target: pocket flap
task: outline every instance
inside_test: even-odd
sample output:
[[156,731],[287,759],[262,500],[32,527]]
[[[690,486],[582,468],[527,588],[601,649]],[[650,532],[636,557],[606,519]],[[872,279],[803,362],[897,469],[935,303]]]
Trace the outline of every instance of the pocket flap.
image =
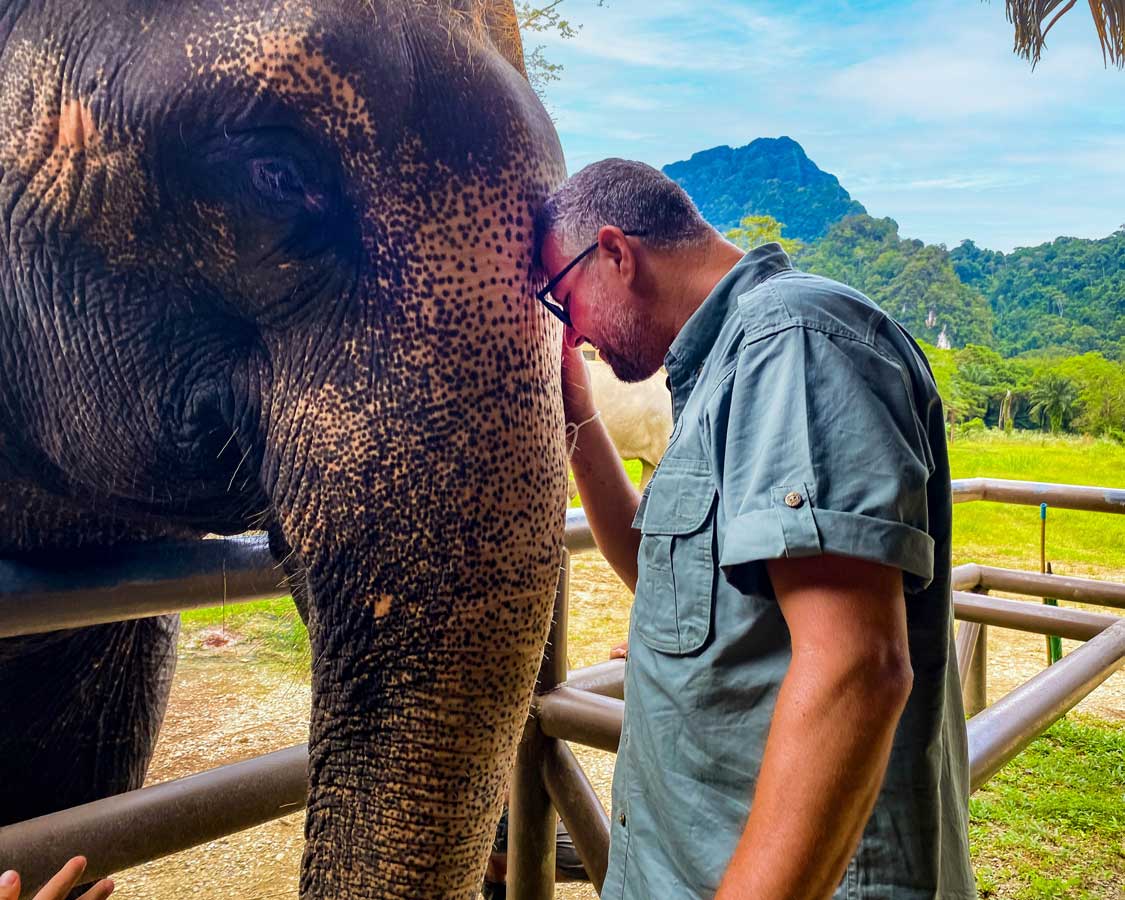
[[655,477],[645,505],[641,531],[647,534],[691,534],[703,527],[717,495],[709,470],[702,471],[677,467],[673,469],[661,469]]

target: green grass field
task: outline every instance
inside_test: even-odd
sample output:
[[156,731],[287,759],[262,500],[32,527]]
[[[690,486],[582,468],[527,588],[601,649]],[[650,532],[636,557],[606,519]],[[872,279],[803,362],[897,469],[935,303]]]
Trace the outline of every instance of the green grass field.
[[[955,441],[949,452],[953,478],[988,477],[1125,488],[1125,447],[1112,441],[1078,437],[1050,437],[1021,431],[1009,436],[990,431]],[[1039,507],[976,502],[956,505],[954,515],[954,556],[956,562],[981,562],[1039,571]],[[1048,509],[1046,551],[1056,574],[1093,574],[1117,580],[1125,576],[1125,516]]]
[[[1112,900],[1125,897],[1125,723],[1072,715],[1053,726],[971,799],[971,836],[974,865],[982,897],[1010,900]],[[959,438],[949,451],[953,478],[988,477],[1125,487],[1125,446],[1093,439],[987,432]],[[954,562],[977,562],[1039,570],[1039,508],[975,502],[954,508]],[[184,613],[185,637],[222,625],[255,643],[257,659],[307,677],[309,659],[307,636],[290,602],[284,599]],[[1087,574],[1119,580],[1125,577],[1125,516],[1055,510],[1048,513],[1047,554],[1057,574]],[[640,462],[626,464],[635,482],[640,480]],[[571,634],[572,654],[584,643],[582,634]]]

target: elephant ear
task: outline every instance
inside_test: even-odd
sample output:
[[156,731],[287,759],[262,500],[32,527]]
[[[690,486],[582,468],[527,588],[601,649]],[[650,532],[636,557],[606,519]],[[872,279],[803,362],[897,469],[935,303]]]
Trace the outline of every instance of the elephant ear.
[[519,26],[519,20],[512,0],[483,0],[480,5],[479,19],[490,41],[521,75],[527,78]]

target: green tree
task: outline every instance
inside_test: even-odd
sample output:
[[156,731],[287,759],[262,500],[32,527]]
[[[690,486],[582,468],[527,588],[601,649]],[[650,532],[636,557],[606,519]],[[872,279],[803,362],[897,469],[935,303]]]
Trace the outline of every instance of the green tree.
[[1079,391],[1078,402],[1080,412],[1076,415],[1073,424],[1076,429],[1084,433],[1100,435],[1112,430],[1125,429],[1125,365],[1107,359],[1098,353],[1088,353],[1081,356],[1070,357],[1059,362],[1054,367],[1055,371],[1073,381]]
[[865,215],[848,216],[833,225],[825,236],[799,254],[796,261],[802,269],[845,282],[866,294],[918,338],[935,345],[962,346],[969,343],[987,345],[992,343],[992,313],[984,296],[961,281],[954,270],[949,253],[942,247],[899,237],[897,223],[890,218],[878,219]]
[[1006,255],[971,250],[964,244],[951,253],[956,267],[971,279],[988,300],[995,315],[997,348],[1006,355],[1035,351],[1060,351],[1071,356],[1097,350],[1109,358],[1120,359],[1125,336],[1125,273],[1125,231],[1096,240],[1063,237],[1035,247],[1020,248]]
[[1078,388],[1072,380],[1054,371],[1047,371],[1038,375],[1031,384],[1029,398],[1032,405],[1029,412],[1032,419],[1042,424],[1049,423],[1051,433],[1057,433],[1069,419],[1073,417],[1076,411],[1078,399]]
[[977,412],[987,423],[1003,427],[1001,410],[1007,402],[1007,418],[1012,419],[1022,399],[1018,367],[990,348],[971,344],[955,353],[958,381],[963,395],[973,399]]
[[727,231],[724,236],[734,244],[747,251],[766,243],[777,241],[790,256],[797,254],[805,246],[800,240],[781,237],[785,226],[769,215],[750,215],[742,218],[738,227]]
[[[563,0],[554,0],[541,6],[524,0],[516,0],[515,6],[521,34],[525,36],[524,47],[524,58],[529,82],[541,99],[548,84],[559,80],[564,67],[559,63],[553,62],[544,55],[545,45],[533,43],[527,39],[530,35],[555,32],[562,39],[571,39],[577,36],[582,25],[574,25],[560,13]],[[604,0],[599,0],[597,6],[604,6]]]

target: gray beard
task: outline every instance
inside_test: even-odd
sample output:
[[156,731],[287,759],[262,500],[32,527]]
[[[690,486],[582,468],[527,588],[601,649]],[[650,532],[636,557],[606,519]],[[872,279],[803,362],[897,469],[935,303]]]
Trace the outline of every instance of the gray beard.
[[598,300],[606,310],[613,310],[613,315],[606,317],[604,346],[598,347],[600,354],[620,381],[628,383],[640,382],[652,376],[662,365],[665,352],[658,337],[646,319],[619,305],[612,304],[604,295],[599,295]]

